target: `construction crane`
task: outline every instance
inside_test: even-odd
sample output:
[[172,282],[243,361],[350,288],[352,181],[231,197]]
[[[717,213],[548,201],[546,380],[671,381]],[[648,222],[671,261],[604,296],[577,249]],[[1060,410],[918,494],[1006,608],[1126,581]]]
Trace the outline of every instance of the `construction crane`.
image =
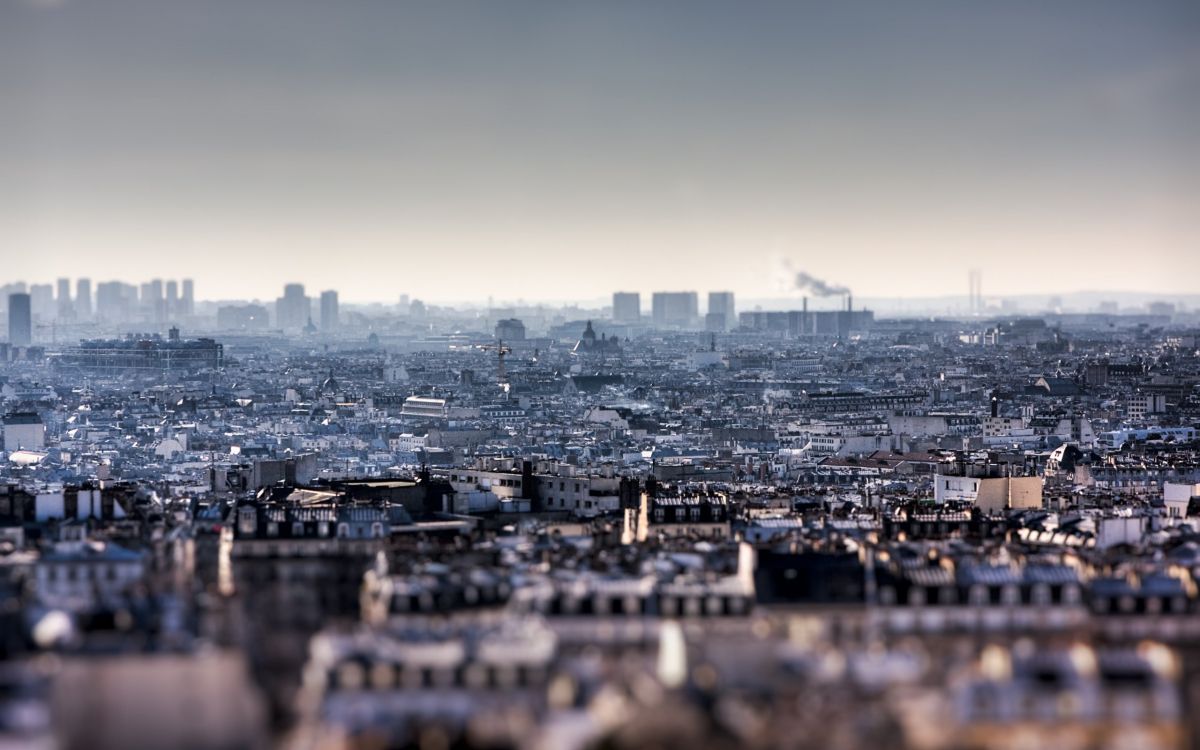
[[496,344],[485,344],[477,345],[477,348],[483,351],[495,351],[497,356],[497,381],[499,385],[507,387],[508,381],[504,359],[507,354],[511,353],[511,348],[503,344],[503,340],[498,340]]

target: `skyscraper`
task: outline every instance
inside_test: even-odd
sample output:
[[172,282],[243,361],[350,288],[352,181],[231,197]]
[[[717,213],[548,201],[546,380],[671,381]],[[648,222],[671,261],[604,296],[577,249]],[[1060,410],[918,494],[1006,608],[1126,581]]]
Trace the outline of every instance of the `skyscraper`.
[[619,323],[637,323],[640,319],[640,294],[636,292],[617,292],[613,294],[612,313],[613,321]]
[[166,314],[162,279],[155,279],[141,285],[141,306],[143,314],[157,326],[161,326],[166,320]]
[[182,282],[182,314],[185,316],[193,316],[195,311],[194,302],[194,283],[192,279],[184,279]]
[[710,292],[708,296],[708,304],[706,322],[706,329],[713,331],[724,331],[732,327],[736,317],[734,301],[734,294],[730,292]]
[[43,320],[48,320],[54,317],[55,310],[54,299],[54,286],[48,284],[34,284],[30,286],[31,303],[33,316]]
[[76,296],[74,308],[76,317],[80,320],[90,320],[93,314],[92,301],[92,289],[90,279],[84,278],[79,278],[76,283]]
[[333,290],[322,291],[320,298],[320,327],[322,331],[327,332],[337,329],[339,322],[339,310],[338,293]]
[[61,320],[69,319],[73,317],[72,301],[70,290],[70,279],[66,278],[59,278],[57,281],[57,293],[56,297],[57,317]]
[[14,293],[8,297],[8,324],[9,328],[8,337],[11,346],[29,346],[32,342],[32,304],[31,295],[24,293]]
[[283,296],[276,300],[276,326],[282,329],[301,329],[308,323],[311,317],[311,300],[305,293],[304,285],[296,283],[285,284]]
[[167,280],[165,288],[165,309],[167,318],[174,320],[180,314],[178,284],[176,280]]
[[677,326],[686,327],[693,324],[698,315],[698,296],[696,292],[654,292],[652,299],[652,316],[655,326]]

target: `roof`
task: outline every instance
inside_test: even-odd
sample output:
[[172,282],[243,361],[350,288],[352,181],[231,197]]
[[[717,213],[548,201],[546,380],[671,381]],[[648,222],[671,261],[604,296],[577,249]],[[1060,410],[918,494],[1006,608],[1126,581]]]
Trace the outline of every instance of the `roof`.
[[12,413],[4,416],[3,420],[5,425],[40,425],[44,423],[41,418],[37,413],[27,412],[22,412],[18,413]]

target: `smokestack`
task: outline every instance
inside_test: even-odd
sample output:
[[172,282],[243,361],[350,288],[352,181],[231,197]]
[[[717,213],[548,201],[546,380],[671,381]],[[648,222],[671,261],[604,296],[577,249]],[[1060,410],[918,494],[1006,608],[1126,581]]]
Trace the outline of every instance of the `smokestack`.
[[847,312],[852,312],[852,294],[847,293]]

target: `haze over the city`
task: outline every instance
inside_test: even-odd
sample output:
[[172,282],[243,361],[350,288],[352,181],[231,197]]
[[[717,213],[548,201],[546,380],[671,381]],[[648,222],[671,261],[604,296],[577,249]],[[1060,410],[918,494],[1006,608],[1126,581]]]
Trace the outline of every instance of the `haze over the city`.
[[347,301],[392,300],[402,291],[430,300],[603,298],[615,289],[729,288],[745,299],[779,296],[773,270],[781,258],[868,298],[964,294],[968,268],[983,270],[986,294],[1051,294],[1092,289],[1185,293],[1200,270],[1196,241],[1200,227],[1200,6],[1193,2],[925,3],[347,3],[4,0],[0,4],[0,96],[6,116],[0,142],[0,233],[4,279],[194,277],[207,298],[274,297],[285,280],[338,289]]

